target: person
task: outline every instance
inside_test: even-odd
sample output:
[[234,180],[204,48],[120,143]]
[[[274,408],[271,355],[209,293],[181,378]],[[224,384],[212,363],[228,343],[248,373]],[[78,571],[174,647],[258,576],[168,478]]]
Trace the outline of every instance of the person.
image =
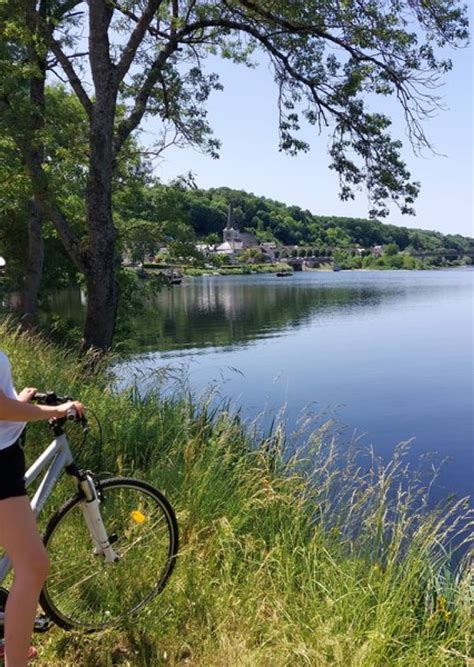
[[22,447],[22,438],[26,423],[65,417],[68,410],[75,409],[80,417],[84,415],[84,407],[79,401],[71,401],[58,406],[36,405],[32,403],[37,388],[27,387],[17,394],[13,386],[11,366],[7,356],[0,350],[0,545],[11,561],[14,577],[5,608],[4,633],[4,643],[1,652],[6,661],[5,667],[25,667],[29,659],[35,657],[36,651],[30,645],[40,592],[47,576],[49,564],[48,557],[37,527],[35,517],[27,497],[24,479],[25,471],[25,460]]

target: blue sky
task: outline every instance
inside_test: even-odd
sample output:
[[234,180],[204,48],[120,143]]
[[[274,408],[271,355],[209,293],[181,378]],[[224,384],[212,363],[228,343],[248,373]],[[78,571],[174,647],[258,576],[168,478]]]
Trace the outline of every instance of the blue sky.
[[[255,71],[214,57],[209,63],[209,70],[219,73],[225,91],[213,93],[208,105],[209,118],[216,135],[222,142],[221,157],[216,161],[191,149],[168,148],[156,166],[156,175],[165,181],[192,170],[199,187],[206,188],[224,186],[247,191],[308,209],[317,214],[328,215],[367,216],[369,204],[363,191],[353,202],[341,202],[338,196],[338,177],[328,169],[327,138],[318,135],[314,128],[305,131],[304,138],[311,142],[311,152],[292,157],[278,152],[277,109],[277,90],[269,70],[264,61]],[[415,156],[405,136],[403,123],[396,103],[385,104],[384,109],[393,119],[395,132],[404,142],[404,156],[414,177],[422,183],[422,191],[416,205],[417,217],[402,216],[396,207],[392,207],[391,214],[385,221],[395,224],[438,230],[444,233],[459,233],[473,236],[473,93],[472,48],[457,51],[452,54],[455,69],[446,76],[445,84],[440,91],[447,109],[426,123],[426,131],[439,155]],[[143,143],[152,142],[156,121],[150,120],[144,125]]]

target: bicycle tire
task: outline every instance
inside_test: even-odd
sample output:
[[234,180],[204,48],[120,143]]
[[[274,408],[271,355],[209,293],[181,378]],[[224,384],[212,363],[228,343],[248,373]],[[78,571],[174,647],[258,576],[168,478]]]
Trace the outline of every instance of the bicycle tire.
[[[51,569],[40,597],[40,603],[44,611],[53,622],[65,630],[78,629],[90,632],[121,624],[125,618],[135,615],[152,599],[162,591],[174,569],[179,545],[178,527],[174,510],[164,495],[148,483],[132,478],[116,478],[106,479],[99,485],[104,498],[101,508],[104,524],[110,537],[114,528],[123,532],[117,536],[114,546],[123,555],[118,566],[105,563],[102,557],[94,555],[92,542],[80,509],[81,504],[86,501],[80,492],[68,500],[50,519],[43,538],[50,557]],[[134,572],[128,572],[123,564],[126,559],[133,569],[134,564],[129,554],[134,547],[145,539],[138,529],[149,524],[152,531],[158,527],[158,523],[151,525],[152,513],[156,510],[160,522],[165,519],[157,538],[165,541],[164,547],[160,544],[160,556],[162,563],[155,562],[160,571],[150,584],[150,590],[139,600],[128,601],[137,586],[136,580],[130,581]],[[129,506],[137,508],[124,515],[123,526],[110,508],[112,498],[118,498],[113,490],[132,491],[141,499],[142,509],[136,500]],[[87,577],[75,582],[74,564],[67,579],[58,578],[64,570],[64,555],[73,555],[75,548],[79,562],[77,577],[87,570]],[[149,574],[150,561],[145,569],[140,559],[138,572],[143,579]],[[132,533],[135,541],[125,550],[125,536]],[[126,587],[119,582],[117,572],[124,573]],[[77,588],[74,599],[67,597],[68,591]],[[99,621],[97,617],[92,620],[93,612],[105,616]],[[60,530],[62,525],[65,531],[62,545]],[[61,590],[61,584],[70,580],[71,584]],[[81,534],[85,536],[83,545],[80,540]],[[59,548],[55,543],[59,534]],[[68,520],[71,525],[68,532]]]

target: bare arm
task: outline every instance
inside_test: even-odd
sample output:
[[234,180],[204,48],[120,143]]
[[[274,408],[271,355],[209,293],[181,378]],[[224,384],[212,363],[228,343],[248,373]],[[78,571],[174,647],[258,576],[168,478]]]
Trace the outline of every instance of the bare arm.
[[[73,408],[82,416],[84,409],[81,403],[74,401],[70,401],[61,405],[57,406],[36,405],[32,404],[25,398],[16,400],[9,398],[0,391],[0,420],[26,422],[32,422],[64,417],[69,409]],[[29,400],[34,397],[34,393],[29,398]],[[24,394],[25,390],[19,395]]]

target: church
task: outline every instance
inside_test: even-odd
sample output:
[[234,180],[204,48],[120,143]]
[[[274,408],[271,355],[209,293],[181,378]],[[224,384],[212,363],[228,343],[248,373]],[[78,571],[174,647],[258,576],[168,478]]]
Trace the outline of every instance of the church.
[[218,254],[229,255],[234,255],[239,252],[251,248],[259,247],[259,244],[254,234],[246,232],[240,232],[237,224],[234,219],[232,204],[229,204],[227,222],[223,232],[223,243],[217,246],[216,251]]

